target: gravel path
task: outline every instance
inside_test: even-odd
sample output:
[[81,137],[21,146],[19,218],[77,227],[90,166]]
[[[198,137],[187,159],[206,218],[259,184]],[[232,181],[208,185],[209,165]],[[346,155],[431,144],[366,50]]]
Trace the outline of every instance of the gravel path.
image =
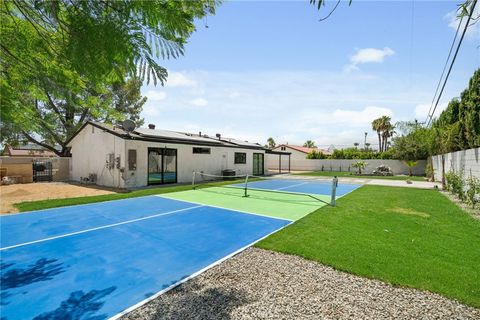
[[122,320],[133,319],[480,319],[480,309],[469,307],[435,294],[409,289],[397,288],[379,281],[364,278],[337,271],[329,267],[297,257],[255,248],[251,248],[195,278],[187,282],[123,317]]

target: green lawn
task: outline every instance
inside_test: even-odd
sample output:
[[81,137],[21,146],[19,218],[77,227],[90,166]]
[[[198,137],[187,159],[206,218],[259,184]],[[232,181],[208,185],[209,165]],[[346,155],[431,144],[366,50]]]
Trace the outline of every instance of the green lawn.
[[[155,187],[120,193],[95,196],[60,199],[53,199],[18,203],[14,205],[20,212],[37,210],[58,207],[83,204],[106,201],[145,196],[159,194],[181,191],[192,190],[192,186],[188,184],[189,185],[165,186]],[[235,181],[226,181],[206,183],[201,185],[198,185],[197,188],[216,186],[241,182],[244,180],[237,180]]]
[[283,230],[260,242],[258,247],[301,256],[358,275],[379,279],[397,285],[406,286],[436,292],[473,306],[480,307],[480,221],[475,220],[437,191],[417,189],[374,186],[364,186],[338,200],[335,208],[326,206],[316,211]]
[[368,179],[377,179],[400,180],[407,180],[408,177],[413,181],[426,181],[426,178],[422,176],[413,176],[409,177],[404,175],[390,176],[371,176],[357,175],[352,172],[329,171],[311,171],[313,172],[298,173],[294,175],[317,176],[322,176],[331,177],[335,176],[340,177],[361,178]]

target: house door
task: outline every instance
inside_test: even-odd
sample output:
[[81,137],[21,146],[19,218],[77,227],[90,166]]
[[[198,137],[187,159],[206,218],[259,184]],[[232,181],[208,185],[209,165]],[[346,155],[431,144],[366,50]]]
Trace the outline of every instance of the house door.
[[177,183],[177,149],[159,148],[148,148],[148,185],[162,184],[171,183]]
[[260,153],[253,153],[253,175],[264,175],[264,154]]

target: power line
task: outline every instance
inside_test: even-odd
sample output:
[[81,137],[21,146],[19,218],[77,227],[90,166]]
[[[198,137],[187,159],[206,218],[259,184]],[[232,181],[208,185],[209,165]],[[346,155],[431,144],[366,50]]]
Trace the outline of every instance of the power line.
[[[457,47],[446,76],[434,107],[430,115],[430,113],[429,112],[429,117],[427,117],[427,127],[429,126],[432,120],[439,103],[440,99],[442,95],[450,74],[462,43],[470,22],[472,16],[477,2],[477,0],[473,0],[473,2],[471,6],[471,10],[469,16],[467,20]],[[459,21],[459,28],[461,23],[461,22],[463,19]]]
[[461,22],[463,21],[463,15],[460,20],[453,40],[446,60],[440,77],[436,88],[435,93],[432,99],[431,105],[428,111],[427,118],[424,123],[427,123],[431,114],[435,101],[438,92],[448,64],[455,43],[461,26]]

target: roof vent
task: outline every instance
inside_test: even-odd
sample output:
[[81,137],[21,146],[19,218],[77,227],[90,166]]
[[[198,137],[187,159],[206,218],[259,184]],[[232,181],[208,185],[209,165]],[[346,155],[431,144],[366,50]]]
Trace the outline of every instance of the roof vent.
[[148,124],[148,128],[154,130],[156,126],[154,125],[156,124]]
[[216,136],[220,141],[221,138],[221,134],[219,133],[217,133]]

